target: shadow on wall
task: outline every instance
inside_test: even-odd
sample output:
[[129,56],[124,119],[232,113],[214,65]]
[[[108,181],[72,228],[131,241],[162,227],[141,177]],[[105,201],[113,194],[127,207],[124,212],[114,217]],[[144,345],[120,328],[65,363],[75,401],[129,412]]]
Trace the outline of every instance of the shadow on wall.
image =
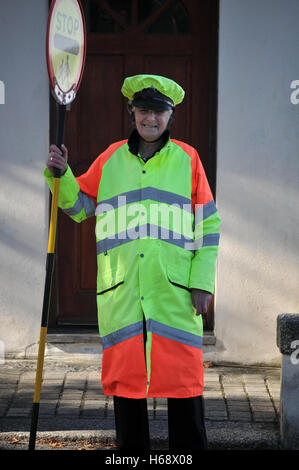
[[2,317],[2,327],[7,324],[11,330],[15,332],[16,336],[22,332],[22,324],[30,323],[30,319],[37,311],[41,312],[47,248],[46,244],[48,227],[46,223],[45,213],[47,214],[48,203],[45,199],[45,184],[43,176],[43,163],[46,159],[46,155],[36,156],[33,148],[33,156],[28,158],[25,165],[24,161],[26,155],[20,156],[20,164],[10,161],[9,155],[1,155],[2,168],[1,173],[0,224],[1,290],[0,312]]
[[216,319],[217,340],[224,338],[224,347],[229,349],[239,357],[244,351],[247,358],[261,352],[264,356],[278,353],[276,346],[276,318],[279,313],[295,309],[298,304],[297,290],[299,282],[298,268],[299,262],[299,241],[298,237],[299,215],[294,208],[299,206],[299,192],[297,187],[284,187],[281,181],[272,178],[268,180],[258,175],[250,175],[250,171],[238,172],[221,171],[221,186],[226,189],[224,196],[219,192],[217,204],[222,221],[218,265]]

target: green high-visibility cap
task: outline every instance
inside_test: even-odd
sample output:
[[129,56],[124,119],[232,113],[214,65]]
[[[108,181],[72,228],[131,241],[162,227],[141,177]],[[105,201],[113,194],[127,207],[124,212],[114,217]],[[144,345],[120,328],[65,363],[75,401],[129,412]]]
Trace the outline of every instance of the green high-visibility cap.
[[[134,100],[134,95],[146,89],[153,88],[164,95],[164,98],[170,98],[171,102],[168,99],[168,102],[175,106],[183,101],[185,93],[182,87],[172,80],[168,78],[162,76],[154,75],[147,75],[137,75],[126,78],[121,89],[122,94],[130,100]],[[167,99],[165,99],[165,105],[167,102]]]

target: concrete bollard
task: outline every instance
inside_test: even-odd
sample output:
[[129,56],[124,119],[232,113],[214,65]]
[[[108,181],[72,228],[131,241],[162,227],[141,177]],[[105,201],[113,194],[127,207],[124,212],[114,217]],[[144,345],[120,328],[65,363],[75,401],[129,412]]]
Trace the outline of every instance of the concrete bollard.
[[277,318],[277,344],[282,355],[281,374],[280,409],[280,429],[281,443],[283,448],[292,450],[299,449],[299,314],[280,314]]

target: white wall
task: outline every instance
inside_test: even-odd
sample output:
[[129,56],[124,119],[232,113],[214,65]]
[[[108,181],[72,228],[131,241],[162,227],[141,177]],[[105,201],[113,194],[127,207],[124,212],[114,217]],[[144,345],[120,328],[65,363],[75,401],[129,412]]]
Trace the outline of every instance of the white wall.
[[291,82],[299,77],[298,45],[299,41],[299,0],[220,0],[218,134],[217,204],[222,220],[222,230],[218,268],[216,308],[216,319],[217,353],[210,356],[216,360],[251,363],[275,363],[281,359],[276,344],[276,318],[279,313],[299,313],[299,236],[299,103],[296,107],[290,102]]
[[48,207],[48,198],[42,174],[49,143],[49,95],[48,80],[45,57],[45,38],[48,9],[48,0],[1,0],[0,9],[0,80],[5,84],[5,103],[0,105],[0,305],[0,341],[4,342],[6,353],[23,349],[29,344],[37,341],[39,336],[47,247]]
[[[222,220],[216,299],[216,347],[207,347],[206,357],[218,361],[257,363],[273,363],[281,359],[276,344],[276,318],[279,313],[299,312],[298,275],[299,258],[298,219],[299,191],[299,106],[290,103],[291,82],[299,77],[298,43],[299,39],[299,1],[293,0],[220,0],[219,79],[217,204]],[[49,140],[49,98],[44,46],[48,8],[48,0],[0,0],[0,80],[5,84],[5,104],[0,104],[0,340],[4,342],[6,352],[21,351],[38,340],[43,295],[48,232],[48,192],[42,176]]]

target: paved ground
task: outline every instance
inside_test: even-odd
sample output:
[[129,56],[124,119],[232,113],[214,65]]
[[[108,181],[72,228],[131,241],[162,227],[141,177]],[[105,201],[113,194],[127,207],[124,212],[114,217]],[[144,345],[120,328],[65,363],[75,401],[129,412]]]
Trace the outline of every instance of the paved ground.
[[[280,368],[268,368],[211,366],[205,369],[205,401],[207,433],[211,449],[279,449],[279,412]],[[100,383],[100,371],[98,365],[91,363],[86,364],[61,362],[50,360],[45,362],[40,407],[36,449],[114,449],[114,415],[112,398],[104,396]],[[27,449],[28,443],[35,376],[36,361],[26,361],[7,360],[0,368],[0,449]],[[148,406],[153,449],[167,449],[167,410],[166,399],[148,399]]]

